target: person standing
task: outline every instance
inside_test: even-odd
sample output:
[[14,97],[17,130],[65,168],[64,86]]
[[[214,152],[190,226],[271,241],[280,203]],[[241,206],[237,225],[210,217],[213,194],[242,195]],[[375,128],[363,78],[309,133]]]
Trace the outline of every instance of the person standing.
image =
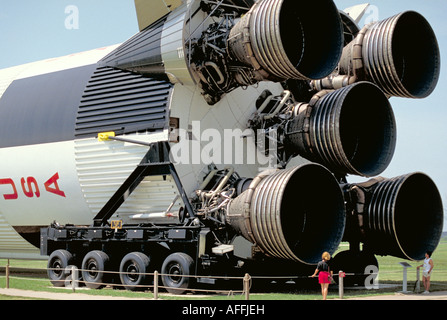
[[417,269],[423,268],[423,283],[425,290],[422,294],[428,294],[430,289],[430,280],[432,271],[434,267],[434,263],[431,257],[432,252],[426,252],[425,255],[424,263],[417,267]]
[[323,300],[326,300],[328,292],[329,285],[332,281],[333,271],[331,271],[329,265],[329,261],[331,258],[330,254],[328,252],[324,252],[322,255],[322,259],[323,260],[318,263],[314,273],[311,277],[316,277],[317,273],[318,274],[319,284],[320,282]]

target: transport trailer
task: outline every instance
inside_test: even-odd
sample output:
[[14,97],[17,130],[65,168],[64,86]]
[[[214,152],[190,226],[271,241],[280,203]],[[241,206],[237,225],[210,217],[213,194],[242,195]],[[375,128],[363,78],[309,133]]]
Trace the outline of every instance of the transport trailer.
[[[199,227],[168,227],[158,227],[147,225],[125,225],[116,230],[109,227],[83,227],[67,225],[63,227],[53,225],[49,228],[42,230],[42,238],[45,243],[41,249],[44,255],[47,246],[51,253],[48,265],[48,276],[55,287],[65,286],[66,277],[71,273],[69,266],[75,265],[82,270],[82,280],[88,288],[98,289],[108,285],[120,284],[128,290],[141,290],[152,281],[153,276],[146,274],[155,271],[152,265],[161,257],[166,257],[161,268],[156,268],[162,273],[171,275],[162,275],[163,286],[175,288],[188,288],[192,278],[179,276],[184,276],[196,275],[194,266],[197,262],[197,250],[201,231]],[[178,290],[173,291],[168,289],[168,291],[178,293],[183,292]],[[167,252],[174,252],[167,256]]]
[[[211,261],[203,252],[209,230],[197,224],[154,225],[153,223],[125,224],[120,220],[109,220],[116,211],[138,186],[144,178],[152,176],[172,176],[187,208],[181,208],[179,219],[184,223],[188,214],[188,219],[194,217],[193,211],[174,166],[166,156],[168,152],[168,145],[163,143],[149,145],[150,150],[144,159],[94,219],[92,226],[59,225],[56,221],[50,227],[41,229],[41,255],[49,255],[48,268],[48,276],[54,286],[64,286],[69,265],[76,265],[81,271],[83,282],[89,288],[100,288],[118,281],[128,290],[140,290],[154,278],[146,273],[161,270],[163,284],[172,292],[181,293],[181,288],[188,288],[193,277],[181,277],[181,275],[189,276],[198,274],[197,266],[210,265]],[[202,257],[201,262],[198,261],[198,256]]]

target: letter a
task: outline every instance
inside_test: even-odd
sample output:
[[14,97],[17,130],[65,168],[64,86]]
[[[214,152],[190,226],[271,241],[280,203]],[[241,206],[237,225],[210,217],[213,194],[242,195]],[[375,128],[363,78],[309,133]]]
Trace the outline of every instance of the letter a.
[[[59,180],[59,174],[57,173],[51,177],[44,185],[45,185],[45,189],[49,192],[57,195],[62,197],[66,197],[66,196],[64,192],[60,190],[57,180]],[[54,187],[51,187],[51,185],[54,185]]]
[[70,5],[65,8],[65,13],[68,15],[65,20],[65,28],[69,30],[75,30],[79,29],[79,10],[77,6],[74,5]]

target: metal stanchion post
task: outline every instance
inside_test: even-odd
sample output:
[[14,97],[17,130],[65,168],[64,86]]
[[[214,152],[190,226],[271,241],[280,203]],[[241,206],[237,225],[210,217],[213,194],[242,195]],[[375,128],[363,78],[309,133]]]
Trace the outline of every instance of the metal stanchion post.
[[78,280],[76,266],[72,266],[71,271],[72,282],[71,283],[73,293],[77,292],[76,291],[76,287],[77,281]]
[[8,258],[6,268],[6,289],[9,289],[9,284],[10,268],[10,264],[9,266],[10,261]]
[[339,298],[342,299],[343,299],[344,295],[344,280],[345,274],[344,272],[340,270],[339,273]]
[[155,271],[154,274],[154,299],[157,300],[158,298],[158,271]]
[[249,300],[250,281],[251,279],[250,274],[246,273],[243,279],[245,298],[245,300]]

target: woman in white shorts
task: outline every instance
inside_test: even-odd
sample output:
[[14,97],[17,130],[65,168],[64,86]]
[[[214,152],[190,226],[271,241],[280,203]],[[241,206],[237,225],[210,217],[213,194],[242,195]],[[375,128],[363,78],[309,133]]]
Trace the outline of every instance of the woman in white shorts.
[[430,285],[430,279],[431,275],[434,265],[433,261],[431,258],[431,252],[426,252],[425,254],[425,258],[423,264],[417,267],[418,269],[423,266],[423,284],[425,289],[424,294],[428,294],[429,293]]

